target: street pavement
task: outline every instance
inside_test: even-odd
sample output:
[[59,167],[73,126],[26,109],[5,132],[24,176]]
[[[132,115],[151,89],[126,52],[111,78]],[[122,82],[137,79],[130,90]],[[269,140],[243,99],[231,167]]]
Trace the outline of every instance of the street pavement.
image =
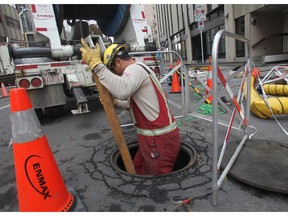
[[[89,97],[89,107],[91,112],[81,115],[71,115],[70,110],[76,105],[68,98],[64,115],[55,119],[46,119],[40,122],[48,140],[67,188],[76,194],[86,211],[91,212],[171,212],[176,206],[170,202],[171,197],[178,195],[184,198],[193,198],[189,205],[194,212],[288,212],[288,194],[269,191],[250,186],[239,181],[227,175],[217,194],[217,206],[211,205],[212,186],[212,145],[213,141],[211,121],[191,115],[181,118],[183,113],[181,94],[170,93],[171,87],[166,84],[162,84],[167,96],[171,111],[176,118],[180,131],[182,142],[188,145],[196,151],[197,160],[189,167],[180,171],[176,171],[171,174],[158,177],[144,177],[136,175],[130,175],[115,165],[114,157],[117,152],[117,147],[103,109],[97,97]],[[0,189],[0,212],[13,212],[18,211],[17,193],[15,179],[13,155],[12,149],[8,147],[11,137],[11,129],[9,117],[9,108],[5,107],[9,102],[9,98],[1,98],[0,106],[6,108],[0,109],[0,174],[1,178]],[[251,124],[254,128],[249,129],[250,134],[256,132],[252,139],[276,141],[288,147],[286,136],[274,119],[260,119],[251,114]],[[130,144],[137,143],[136,134],[134,126],[130,126],[131,121],[128,111],[117,110],[118,115],[126,142]],[[199,114],[193,106],[198,102],[194,97],[195,92],[190,89],[189,113]],[[222,145],[227,127],[218,125],[219,147]],[[276,116],[282,125],[287,131],[288,127],[287,115]],[[244,135],[237,130],[232,130],[230,140],[239,140]],[[228,124],[231,114],[227,112],[219,115],[219,119]],[[230,85],[236,93],[239,86],[240,79],[234,79]],[[223,73],[228,74],[232,68],[224,68]],[[211,114],[204,114],[204,118],[211,119]],[[226,106],[230,106],[228,97],[223,93],[228,102]],[[178,211],[186,211],[183,207]],[[197,84],[198,88],[202,89],[201,85]]]

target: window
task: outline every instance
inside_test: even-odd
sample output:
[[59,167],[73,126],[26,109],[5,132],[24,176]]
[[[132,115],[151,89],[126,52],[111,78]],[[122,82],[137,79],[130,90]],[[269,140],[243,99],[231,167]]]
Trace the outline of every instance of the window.
[[212,5],[211,4],[207,4],[207,13],[209,13],[212,9]]
[[209,15],[209,19],[210,21],[216,19],[218,16],[218,11],[215,11]]
[[[186,48],[185,35],[183,30],[181,33],[178,33],[171,38],[172,46],[173,51],[177,52],[182,58],[183,60],[187,60],[187,53]],[[173,60],[176,61],[178,60],[178,57],[175,55],[173,55]]]
[[[212,56],[212,49],[214,38],[218,31],[224,29],[224,25],[222,25],[207,31],[206,34],[206,54],[205,58],[208,58],[211,54]],[[219,44],[218,57],[220,58],[224,58],[226,57],[225,46],[225,39],[226,38],[222,37]]]
[[210,56],[212,51],[212,45],[211,34],[211,30],[208,30],[206,33],[206,52],[208,56]]
[[222,7],[219,7],[218,13],[218,17],[224,17],[224,6],[220,6]]
[[[224,17],[224,5],[222,5],[212,11],[208,9],[207,8],[207,20],[211,21],[212,20],[213,20],[219,17]],[[208,4],[207,7],[208,8]]]
[[27,34],[26,36],[28,41],[34,41],[34,34]]
[[[219,49],[219,55],[218,53],[219,58],[226,58],[226,54],[225,47],[226,47],[225,42],[225,38],[223,35],[221,39],[220,38]],[[223,30],[225,29],[224,25],[223,25],[219,26],[219,27],[218,31]]]
[[189,25],[190,29],[191,30],[198,29],[198,22],[193,22],[193,23]]
[[5,15],[6,22],[8,26],[16,29],[20,29],[21,27],[20,26],[20,22],[17,20],[12,18]]
[[[240,35],[244,37],[245,35],[245,21],[244,16],[241,17],[235,20],[236,32],[236,34]],[[245,57],[245,43],[238,40],[236,40],[236,57]]]

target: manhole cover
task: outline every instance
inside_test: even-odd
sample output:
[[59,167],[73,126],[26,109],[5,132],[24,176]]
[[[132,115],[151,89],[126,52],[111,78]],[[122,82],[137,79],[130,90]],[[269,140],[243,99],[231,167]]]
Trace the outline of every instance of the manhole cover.
[[[288,193],[288,186],[287,182],[288,176],[288,146],[282,143],[272,141],[262,140],[248,140],[243,147],[228,174],[240,181],[252,186],[262,189],[277,192],[284,193]],[[238,146],[238,142],[229,142],[227,145],[222,164],[221,168],[225,167]]]

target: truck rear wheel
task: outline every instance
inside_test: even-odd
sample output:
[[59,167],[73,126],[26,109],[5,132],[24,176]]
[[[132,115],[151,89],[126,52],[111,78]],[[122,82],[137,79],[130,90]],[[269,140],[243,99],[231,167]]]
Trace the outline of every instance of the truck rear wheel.
[[49,118],[55,118],[60,116],[63,115],[64,111],[64,105],[58,105],[60,106],[46,107],[45,109],[45,113],[48,119]]

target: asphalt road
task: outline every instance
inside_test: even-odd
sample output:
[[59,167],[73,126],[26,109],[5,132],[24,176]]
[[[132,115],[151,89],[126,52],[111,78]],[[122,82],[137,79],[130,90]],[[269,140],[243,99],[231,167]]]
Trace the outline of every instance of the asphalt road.
[[[74,190],[88,212],[103,212],[124,211],[128,212],[153,211],[161,212],[172,211],[175,205],[170,202],[170,198],[175,195],[179,195],[184,198],[193,198],[190,208],[195,212],[288,212],[288,195],[256,188],[238,181],[228,175],[217,194],[217,206],[211,205],[212,184],[212,131],[211,122],[198,118],[177,118],[181,134],[181,139],[197,151],[197,162],[188,168],[168,175],[154,178],[150,177],[132,176],[116,168],[111,159],[117,148],[102,106],[95,96],[88,97],[90,112],[82,115],[72,115],[70,110],[76,108],[74,102],[68,98],[64,115],[54,119],[44,119],[41,124],[68,190]],[[11,129],[9,105],[9,97],[0,98],[0,212],[11,212],[18,211],[17,193],[15,180],[13,150],[8,147],[11,137]],[[251,123],[258,131],[251,139],[274,141],[280,142],[287,148],[287,138],[274,119],[259,119],[251,114]],[[181,94],[169,94],[171,86],[163,85],[169,99],[171,111],[175,116],[181,115]],[[134,126],[122,127],[127,144],[137,142]],[[129,112],[117,110],[121,124],[130,124]],[[287,115],[278,116],[279,121],[287,131],[288,128]],[[222,142],[227,127],[219,126],[219,146]],[[233,130],[230,139],[237,139],[241,138],[241,133]],[[226,114],[222,114],[220,119],[227,122],[231,118]],[[238,80],[230,86],[236,89]],[[196,102],[192,98],[190,109]],[[180,211],[186,210],[180,207]],[[255,129],[251,129],[251,134]]]

